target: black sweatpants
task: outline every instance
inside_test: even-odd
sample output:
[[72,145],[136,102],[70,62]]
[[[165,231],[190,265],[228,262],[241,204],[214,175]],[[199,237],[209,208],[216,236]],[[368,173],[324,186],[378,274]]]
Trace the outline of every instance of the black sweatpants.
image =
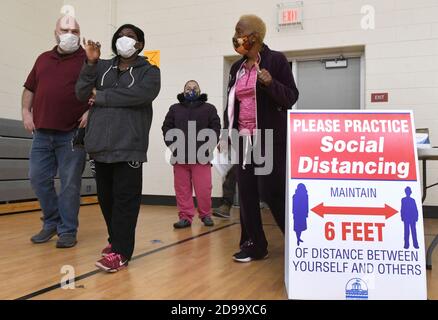
[[134,251],[135,239],[135,231],[141,202],[142,182],[142,164],[125,162],[117,163],[106,163],[96,162],[96,179],[98,199],[107,227],[109,236],[108,242],[112,244],[112,250],[130,260]]
[[234,197],[236,186],[236,182],[237,176],[236,178],[237,170],[237,165],[233,165],[232,167],[227,174],[224,181],[222,186],[223,192],[222,203],[227,205],[232,206],[234,202]]
[[239,146],[239,164],[237,172],[237,178],[239,189],[240,208],[241,230],[241,238],[240,242],[241,248],[251,256],[255,258],[261,258],[266,254],[268,243],[263,228],[260,209],[260,198],[267,203],[279,228],[284,234],[285,228],[285,206],[286,164],[286,146],[277,144],[273,146],[273,171],[268,175],[255,175],[255,170],[254,159],[251,157],[251,164],[246,164],[244,169],[242,166],[243,162],[245,146],[244,147],[245,138],[240,137]]

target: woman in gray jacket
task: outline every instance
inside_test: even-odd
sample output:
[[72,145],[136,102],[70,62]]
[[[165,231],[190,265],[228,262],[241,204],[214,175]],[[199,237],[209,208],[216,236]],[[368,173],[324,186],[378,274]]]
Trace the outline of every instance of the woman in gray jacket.
[[160,90],[160,70],[148,62],[146,58],[139,56],[144,47],[144,32],[135,26],[127,24],[120,27],[113,36],[112,49],[116,57],[110,60],[100,60],[100,44],[89,40],[84,42],[87,58],[76,86],[76,95],[80,101],[89,101],[91,106],[85,137],[85,147],[91,159],[95,161],[97,190],[99,202],[109,232],[108,245],[102,252],[103,257],[95,265],[106,272],[116,272],[127,265],[132,256],[135,242],[135,230],[140,207],[142,186],[142,163],[147,161],[148,138],[152,120],[152,102],[157,96]]

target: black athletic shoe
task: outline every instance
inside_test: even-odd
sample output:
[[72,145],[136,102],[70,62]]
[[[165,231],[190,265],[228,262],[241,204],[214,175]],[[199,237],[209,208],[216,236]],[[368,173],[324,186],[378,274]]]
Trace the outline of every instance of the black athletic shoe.
[[266,254],[260,258],[251,257],[249,254],[244,251],[241,251],[233,255],[233,259],[237,262],[245,263],[250,262],[254,260],[262,260],[268,258],[268,253],[266,250]]
[[182,228],[186,228],[191,226],[191,222],[185,219],[182,219],[180,220],[176,223],[173,224],[174,228],[178,229]]
[[205,226],[209,227],[214,226],[214,223],[211,217],[209,216],[207,216],[203,218],[202,221],[203,222]]

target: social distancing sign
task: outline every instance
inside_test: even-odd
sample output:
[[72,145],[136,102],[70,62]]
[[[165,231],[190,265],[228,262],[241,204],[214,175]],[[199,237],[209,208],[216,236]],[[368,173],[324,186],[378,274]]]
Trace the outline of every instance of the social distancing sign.
[[427,299],[425,265],[424,236],[421,196],[412,111],[305,111],[291,110],[288,115],[288,165],[285,279],[289,299]]

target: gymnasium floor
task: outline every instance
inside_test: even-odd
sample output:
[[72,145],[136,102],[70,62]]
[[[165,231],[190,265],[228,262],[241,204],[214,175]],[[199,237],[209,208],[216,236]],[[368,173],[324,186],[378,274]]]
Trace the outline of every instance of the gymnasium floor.
[[[244,264],[233,263],[231,257],[236,251],[240,233],[238,210],[233,209],[231,220],[215,220],[216,225],[211,228],[204,227],[197,218],[191,229],[174,230],[172,225],[176,220],[176,207],[142,206],[137,229],[137,242],[133,260],[128,268],[115,274],[107,274],[97,271],[94,264],[99,257],[100,250],[106,245],[106,232],[98,205],[81,207],[78,245],[71,249],[55,249],[56,237],[46,244],[32,245],[28,238],[40,229],[40,212],[0,216],[0,299],[173,299],[177,300],[200,299],[287,299],[283,276],[284,263],[282,235],[275,225],[268,210],[262,214],[269,243],[270,259]],[[438,300],[438,250],[435,250],[433,263],[435,267],[432,271],[427,271],[429,299]],[[59,284],[63,275],[60,269],[65,265],[72,265],[77,278],[75,290],[65,290],[60,288]],[[433,239],[433,235],[438,233],[438,219],[426,219],[425,228],[427,245]]]

